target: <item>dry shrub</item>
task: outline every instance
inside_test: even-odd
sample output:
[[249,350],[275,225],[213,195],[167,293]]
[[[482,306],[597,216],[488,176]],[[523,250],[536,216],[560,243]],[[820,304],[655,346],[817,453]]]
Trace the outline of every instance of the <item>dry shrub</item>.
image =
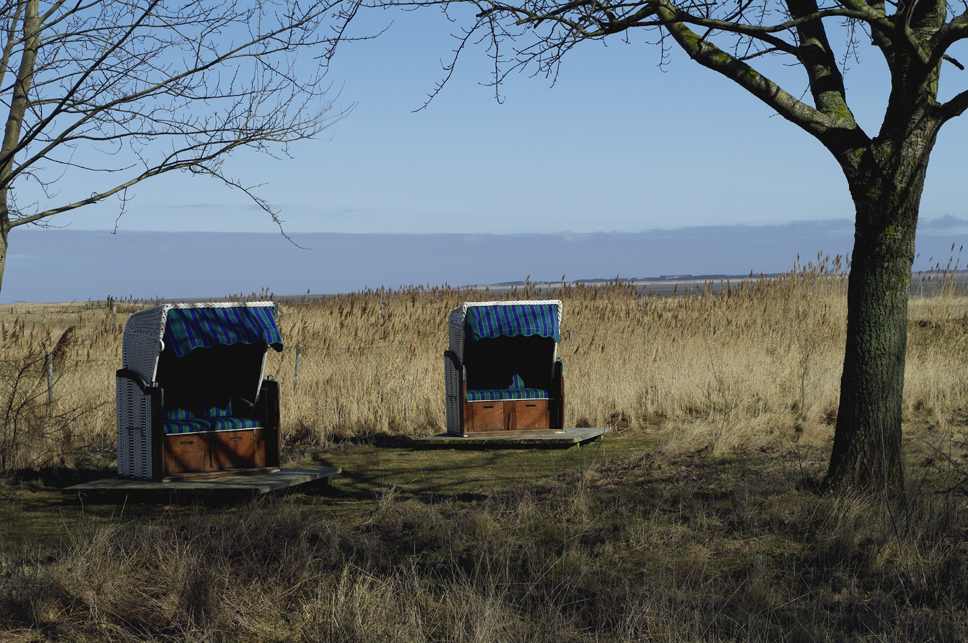
[[66,386],[65,365],[75,339],[75,330],[72,325],[62,332],[56,341],[52,341],[49,331],[38,338],[32,334],[20,343],[18,354],[11,359],[0,360],[0,474],[7,474],[17,470],[77,464],[79,455],[90,442],[91,432],[83,431],[83,422],[91,417],[102,402],[85,396],[64,400],[59,394],[60,388]]

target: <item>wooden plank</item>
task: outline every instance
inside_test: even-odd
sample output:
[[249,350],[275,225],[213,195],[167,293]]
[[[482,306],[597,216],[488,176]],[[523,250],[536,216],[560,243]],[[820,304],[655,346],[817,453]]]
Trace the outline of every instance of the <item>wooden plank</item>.
[[252,468],[249,467],[241,469],[229,469],[219,470],[202,473],[190,473],[167,476],[162,480],[165,482],[174,482],[220,478],[257,475],[277,472],[279,469],[275,467],[266,467]]
[[116,478],[109,478],[75,485],[64,489],[65,495],[80,496],[85,502],[93,498],[145,501],[173,501],[203,497],[233,499],[256,496],[272,492],[289,491],[329,485],[333,476],[338,475],[342,470],[338,467],[294,467],[279,469],[264,473],[207,479],[175,480],[162,482]]
[[482,434],[477,433],[462,437],[444,434],[422,438],[415,441],[415,446],[429,448],[564,448],[583,444],[600,439],[609,429],[600,427],[594,428],[577,427],[556,431],[530,431],[515,432],[501,431]]

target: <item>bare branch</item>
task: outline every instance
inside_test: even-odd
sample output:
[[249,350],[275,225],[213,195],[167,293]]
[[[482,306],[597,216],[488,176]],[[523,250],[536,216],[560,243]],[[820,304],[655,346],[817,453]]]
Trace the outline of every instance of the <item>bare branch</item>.
[[6,23],[6,38],[0,59],[0,87],[4,84],[7,73],[9,69],[11,55],[15,46],[20,42],[17,33],[16,27],[20,21],[21,11],[23,7],[22,4],[17,6],[15,13],[7,18]]
[[968,110],[968,90],[960,93],[939,107],[939,111],[943,122],[950,120],[963,114]]
[[[94,173],[123,172],[134,160],[144,168],[139,175],[64,205],[33,213],[1,211],[20,225],[101,200],[158,173],[187,168],[212,174],[212,160],[241,146],[262,148],[268,144],[282,144],[313,136],[333,121],[315,106],[327,88],[321,82],[324,66],[296,71],[294,51],[327,41],[314,33],[324,24],[329,5],[313,3],[306,8],[281,2],[264,5],[276,11],[276,26],[264,29],[271,22],[260,1],[240,11],[229,5],[191,3],[169,10],[156,0],[109,3],[89,1],[67,5],[63,0],[49,5],[34,31],[38,37],[36,65],[21,55],[22,78],[33,80],[31,88],[20,82],[22,108],[8,119],[8,135],[0,156],[0,199],[22,178],[32,177],[41,186],[49,184],[42,166],[51,164]],[[24,22],[15,14],[5,16],[9,28],[4,61],[26,49],[14,26]],[[72,160],[77,146],[117,159],[99,167],[87,153],[81,162]],[[162,140],[171,141],[167,159],[152,161]],[[37,7],[37,0],[24,0],[23,7]]]
[[[701,39],[683,23],[678,20],[678,12],[669,4],[659,5],[659,14],[663,19],[669,32],[684,51],[698,63],[729,78],[774,109],[782,116],[822,141],[830,128],[843,127],[843,123],[801,102],[745,63],[728,54],[712,44]],[[850,123],[846,126],[856,128],[856,124]]]

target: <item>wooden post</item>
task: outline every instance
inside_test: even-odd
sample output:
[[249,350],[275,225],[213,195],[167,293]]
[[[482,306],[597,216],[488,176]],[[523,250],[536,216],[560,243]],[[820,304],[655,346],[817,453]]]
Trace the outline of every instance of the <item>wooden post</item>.
[[47,390],[48,396],[48,404],[52,406],[53,400],[53,387],[54,383],[53,376],[53,358],[52,354],[47,354],[46,357]]
[[301,365],[302,348],[303,350],[302,344],[297,344],[296,350],[295,367],[294,379],[293,392],[295,393],[298,389]]

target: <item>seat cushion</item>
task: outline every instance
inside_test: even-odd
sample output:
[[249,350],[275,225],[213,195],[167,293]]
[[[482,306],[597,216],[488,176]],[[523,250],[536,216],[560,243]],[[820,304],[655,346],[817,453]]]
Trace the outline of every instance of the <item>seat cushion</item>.
[[232,404],[230,399],[224,407],[214,406],[205,410],[202,415],[206,418],[226,418],[232,416]]
[[169,420],[164,423],[164,433],[167,435],[236,430],[261,427],[261,423],[257,420],[249,418],[229,417],[217,417],[215,418],[196,418],[181,420]]
[[165,421],[164,426],[164,433],[167,435],[178,435],[205,432],[210,430],[208,421],[204,419],[193,418],[191,419],[184,419],[178,420],[174,419]]
[[467,391],[467,401],[487,401],[525,399],[549,399],[550,395],[546,390],[535,388],[528,388],[519,374],[515,372],[512,377],[510,387],[503,389],[475,389]]
[[516,389],[494,389],[472,390],[467,390],[467,401],[471,402],[476,401],[487,401],[525,399],[549,399],[550,395],[546,390],[533,388],[518,388]]
[[225,431],[252,428],[257,428],[262,425],[256,420],[248,418],[232,417],[220,417],[218,418],[210,418],[208,421],[212,431]]

